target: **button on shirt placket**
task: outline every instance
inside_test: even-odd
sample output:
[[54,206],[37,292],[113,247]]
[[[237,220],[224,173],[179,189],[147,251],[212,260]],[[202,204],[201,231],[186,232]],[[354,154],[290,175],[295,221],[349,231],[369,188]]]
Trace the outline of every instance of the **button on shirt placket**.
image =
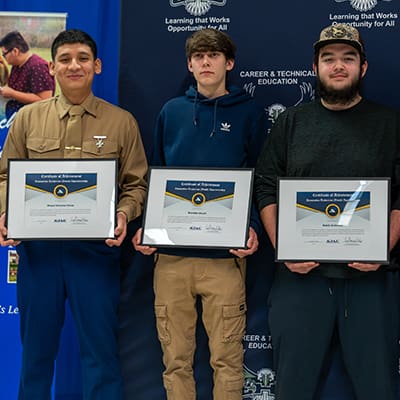
[[82,116],[85,111],[83,107],[79,105],[72,105],[68,113],[69,116],[67,121],[65,137],[65,155],[69,158],[80,158],[81,154],[82,132]]

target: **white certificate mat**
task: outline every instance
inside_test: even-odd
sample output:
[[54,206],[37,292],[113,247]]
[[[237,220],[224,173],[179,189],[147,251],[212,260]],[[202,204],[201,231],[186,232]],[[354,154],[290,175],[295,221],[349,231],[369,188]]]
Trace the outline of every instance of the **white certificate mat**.
[[113,159],[94,160],[90,159],[69,160],[47,159],[23,160],[8,160],[7,218],[8,238],[19,240],[44,239],[102,239],[114,237],[116,205],[117,160]]
[[151,167],[149,173],[149,188],[144,217],[142,244],[159,247],[177,246],[182,247],[234,248],[245,248],[247,242],[253,175],[253,169],[226,169],[214,168],[210,169]]
[[390,178],[339,178],[325,179],[279,178],[278,183],[278,204],[276,261],[298,261],[341,262],[346,263],[355,261],[366,262],[375,262],[385,264],[389,263],[389,208]]

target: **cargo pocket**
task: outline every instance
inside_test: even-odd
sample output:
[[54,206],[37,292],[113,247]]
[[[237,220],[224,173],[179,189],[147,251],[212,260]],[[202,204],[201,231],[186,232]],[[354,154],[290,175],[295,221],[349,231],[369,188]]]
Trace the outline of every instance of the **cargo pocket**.
[[158,337],[161,343],[166,344],[166,345],[170,343],[170,335],[168,329],[168,323],[167,306],[163,305],[155,305],[156,324],[157,326]]
[[223,306],[223,342],[230,342],[241,341],[243,336],[245,332],[245,316],[247,309],[246,303],[244,302],[234,305],[227,305]]
[[236,379],[238,380],[226,381],[225,384],[226,400],[240,400],[242,399],[243,379]]

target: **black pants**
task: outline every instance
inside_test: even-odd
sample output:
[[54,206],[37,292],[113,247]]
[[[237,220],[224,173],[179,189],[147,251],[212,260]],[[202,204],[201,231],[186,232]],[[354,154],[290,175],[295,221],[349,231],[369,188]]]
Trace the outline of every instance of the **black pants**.
[[329,351],[334,331],[337,332],[345,366],[350,378],[357,400],[396,400],[398,372],[399,304],[399,273],[387,272],[366,273],[363,277],[349,280],[341,279],[330,279],[309,274],[305,275],[292,273],[286,267],[279,265],[269,300],[269,320],[274,350],[274,368],[276,372],[276,400],[314,400],[324,361]]

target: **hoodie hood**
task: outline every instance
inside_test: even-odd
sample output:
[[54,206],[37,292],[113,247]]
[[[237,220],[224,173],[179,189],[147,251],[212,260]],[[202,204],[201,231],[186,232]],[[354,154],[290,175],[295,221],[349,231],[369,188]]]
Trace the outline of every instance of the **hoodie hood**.
[[197,91],[197,90],[194,86],[190,86],[185,94],[188,100],[193,103],[193,124],[197,127],[198,119],[198,109],[200,105],[210,106],[214,106],[213,123],[212,128],[210,134],[210,138],[215,134],[217,117],[218,107],[227,107],[244,102],[248,101],[251,96],[243,89],[241,89],[235,86],[232,86],[227,89],[229,93],[219,97],[209,99]]
[[191,102],[199,102],[213,104],[216,102],[218,103],[218,106],[229,106],[234,104],[243,102],[248,100],[250,96],[245,90],[235,86],[228,87],[228,94],[215,98],[210,99],[200,94],[194,86],[190,86],[188,90],[184,93]]

